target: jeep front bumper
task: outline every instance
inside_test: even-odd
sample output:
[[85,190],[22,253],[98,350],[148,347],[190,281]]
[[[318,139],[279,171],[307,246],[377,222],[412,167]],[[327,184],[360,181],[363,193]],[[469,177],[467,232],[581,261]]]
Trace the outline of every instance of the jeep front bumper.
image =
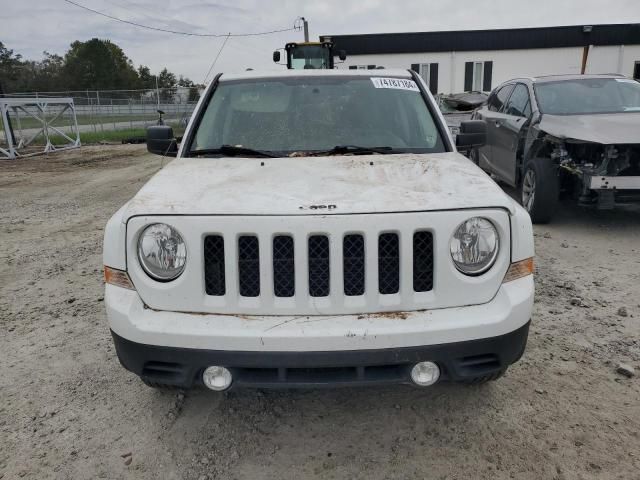
[[525,348],[533,301],[533,276],[528,276],[502,285],[494,298],[486,304],[435,310],[363,315],[272,317],[241,316],[155,311],[145,307],[135,291],[107,285],[105,301],[118,357],[125,368],[150,381],[187,388],[200,382],[202,371],[211,364],[225,366],[233,373],[233,386],[283,387],[394,383],[410,383],[409,370],[418,361],[435,361],[439,366],[444,380],[462,381],[498,372],[519,359]]

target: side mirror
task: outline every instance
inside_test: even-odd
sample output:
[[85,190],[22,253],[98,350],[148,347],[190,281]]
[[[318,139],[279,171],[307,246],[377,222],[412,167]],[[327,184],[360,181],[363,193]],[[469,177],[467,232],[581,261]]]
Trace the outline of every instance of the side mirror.
[[485,121],[481,120],[470,120],[461,122],[460,129],[456,137],[456,147],[460,150],[466,150],[485,145],[487,140],[487,130]]
[[273,60],[275,63],[279,63],[281,59],[281,52],[278,50],[277,50],[273,52]]
[[346,51],[344,50],[339,50],[338,53],[338,57],[340,61],[345,61],[347,57]]
[[162,125],[164,126],[151,126],[147,128],[147,133],[146,138],[147,148],[149,152],[158,155],[175,157],[178,151],[177,140],[174,136],[172,127]]

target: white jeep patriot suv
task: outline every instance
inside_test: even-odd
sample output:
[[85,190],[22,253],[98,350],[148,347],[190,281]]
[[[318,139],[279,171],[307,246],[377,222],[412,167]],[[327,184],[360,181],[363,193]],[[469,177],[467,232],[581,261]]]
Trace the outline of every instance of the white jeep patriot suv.
[[[442,380],[477,383],[497,378],[524,353],[534,297],[532,227],[528,214],[458,150],[426,85],[413,71],[306,70],[217,76],[201,98],[178,149],[171,127],[151,127],[148,131],[148,150],[176,157],[111,218],[106,227],[104,245],[107,315],[120,362],[150,386],[188,388],[201,383],[215,391],[233,386],[300,387],[405,383],[426,387]],[[482,145],[487,134],[482,121],[463,122],[456,143],[461,150]]]

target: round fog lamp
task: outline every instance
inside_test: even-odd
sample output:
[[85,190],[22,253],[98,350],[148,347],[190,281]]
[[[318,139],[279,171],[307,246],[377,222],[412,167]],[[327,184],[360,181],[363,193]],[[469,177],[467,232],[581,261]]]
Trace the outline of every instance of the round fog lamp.
[[414,383],[419,386],[430,386],[437,382],[440,376],[440,370],[436,363],[428,361],[416,363],[411,371],[411,378]]
[[232,384],[232,376],[229,370],[224,367],[218,366],[210,366],[203,371],[202,380],[206,387],[215,391],[222,391],[227,389]]

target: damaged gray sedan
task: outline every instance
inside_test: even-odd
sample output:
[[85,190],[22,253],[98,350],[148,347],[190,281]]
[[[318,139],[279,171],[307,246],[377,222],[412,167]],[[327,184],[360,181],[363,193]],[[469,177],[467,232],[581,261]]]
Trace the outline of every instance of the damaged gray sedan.
[[487,145],[470,151],[469,156],[482,168],[504,182],[518,189],[521,201],[535,223],[546,223],[552,218],[561,193],[573,197],[582,205],[611,209],[618,203],[640,202],[640,83],[619,75],[565,75],[510,80],[496,88],[482,107],[475,111],[472,118],[485,120],[487,125]]

